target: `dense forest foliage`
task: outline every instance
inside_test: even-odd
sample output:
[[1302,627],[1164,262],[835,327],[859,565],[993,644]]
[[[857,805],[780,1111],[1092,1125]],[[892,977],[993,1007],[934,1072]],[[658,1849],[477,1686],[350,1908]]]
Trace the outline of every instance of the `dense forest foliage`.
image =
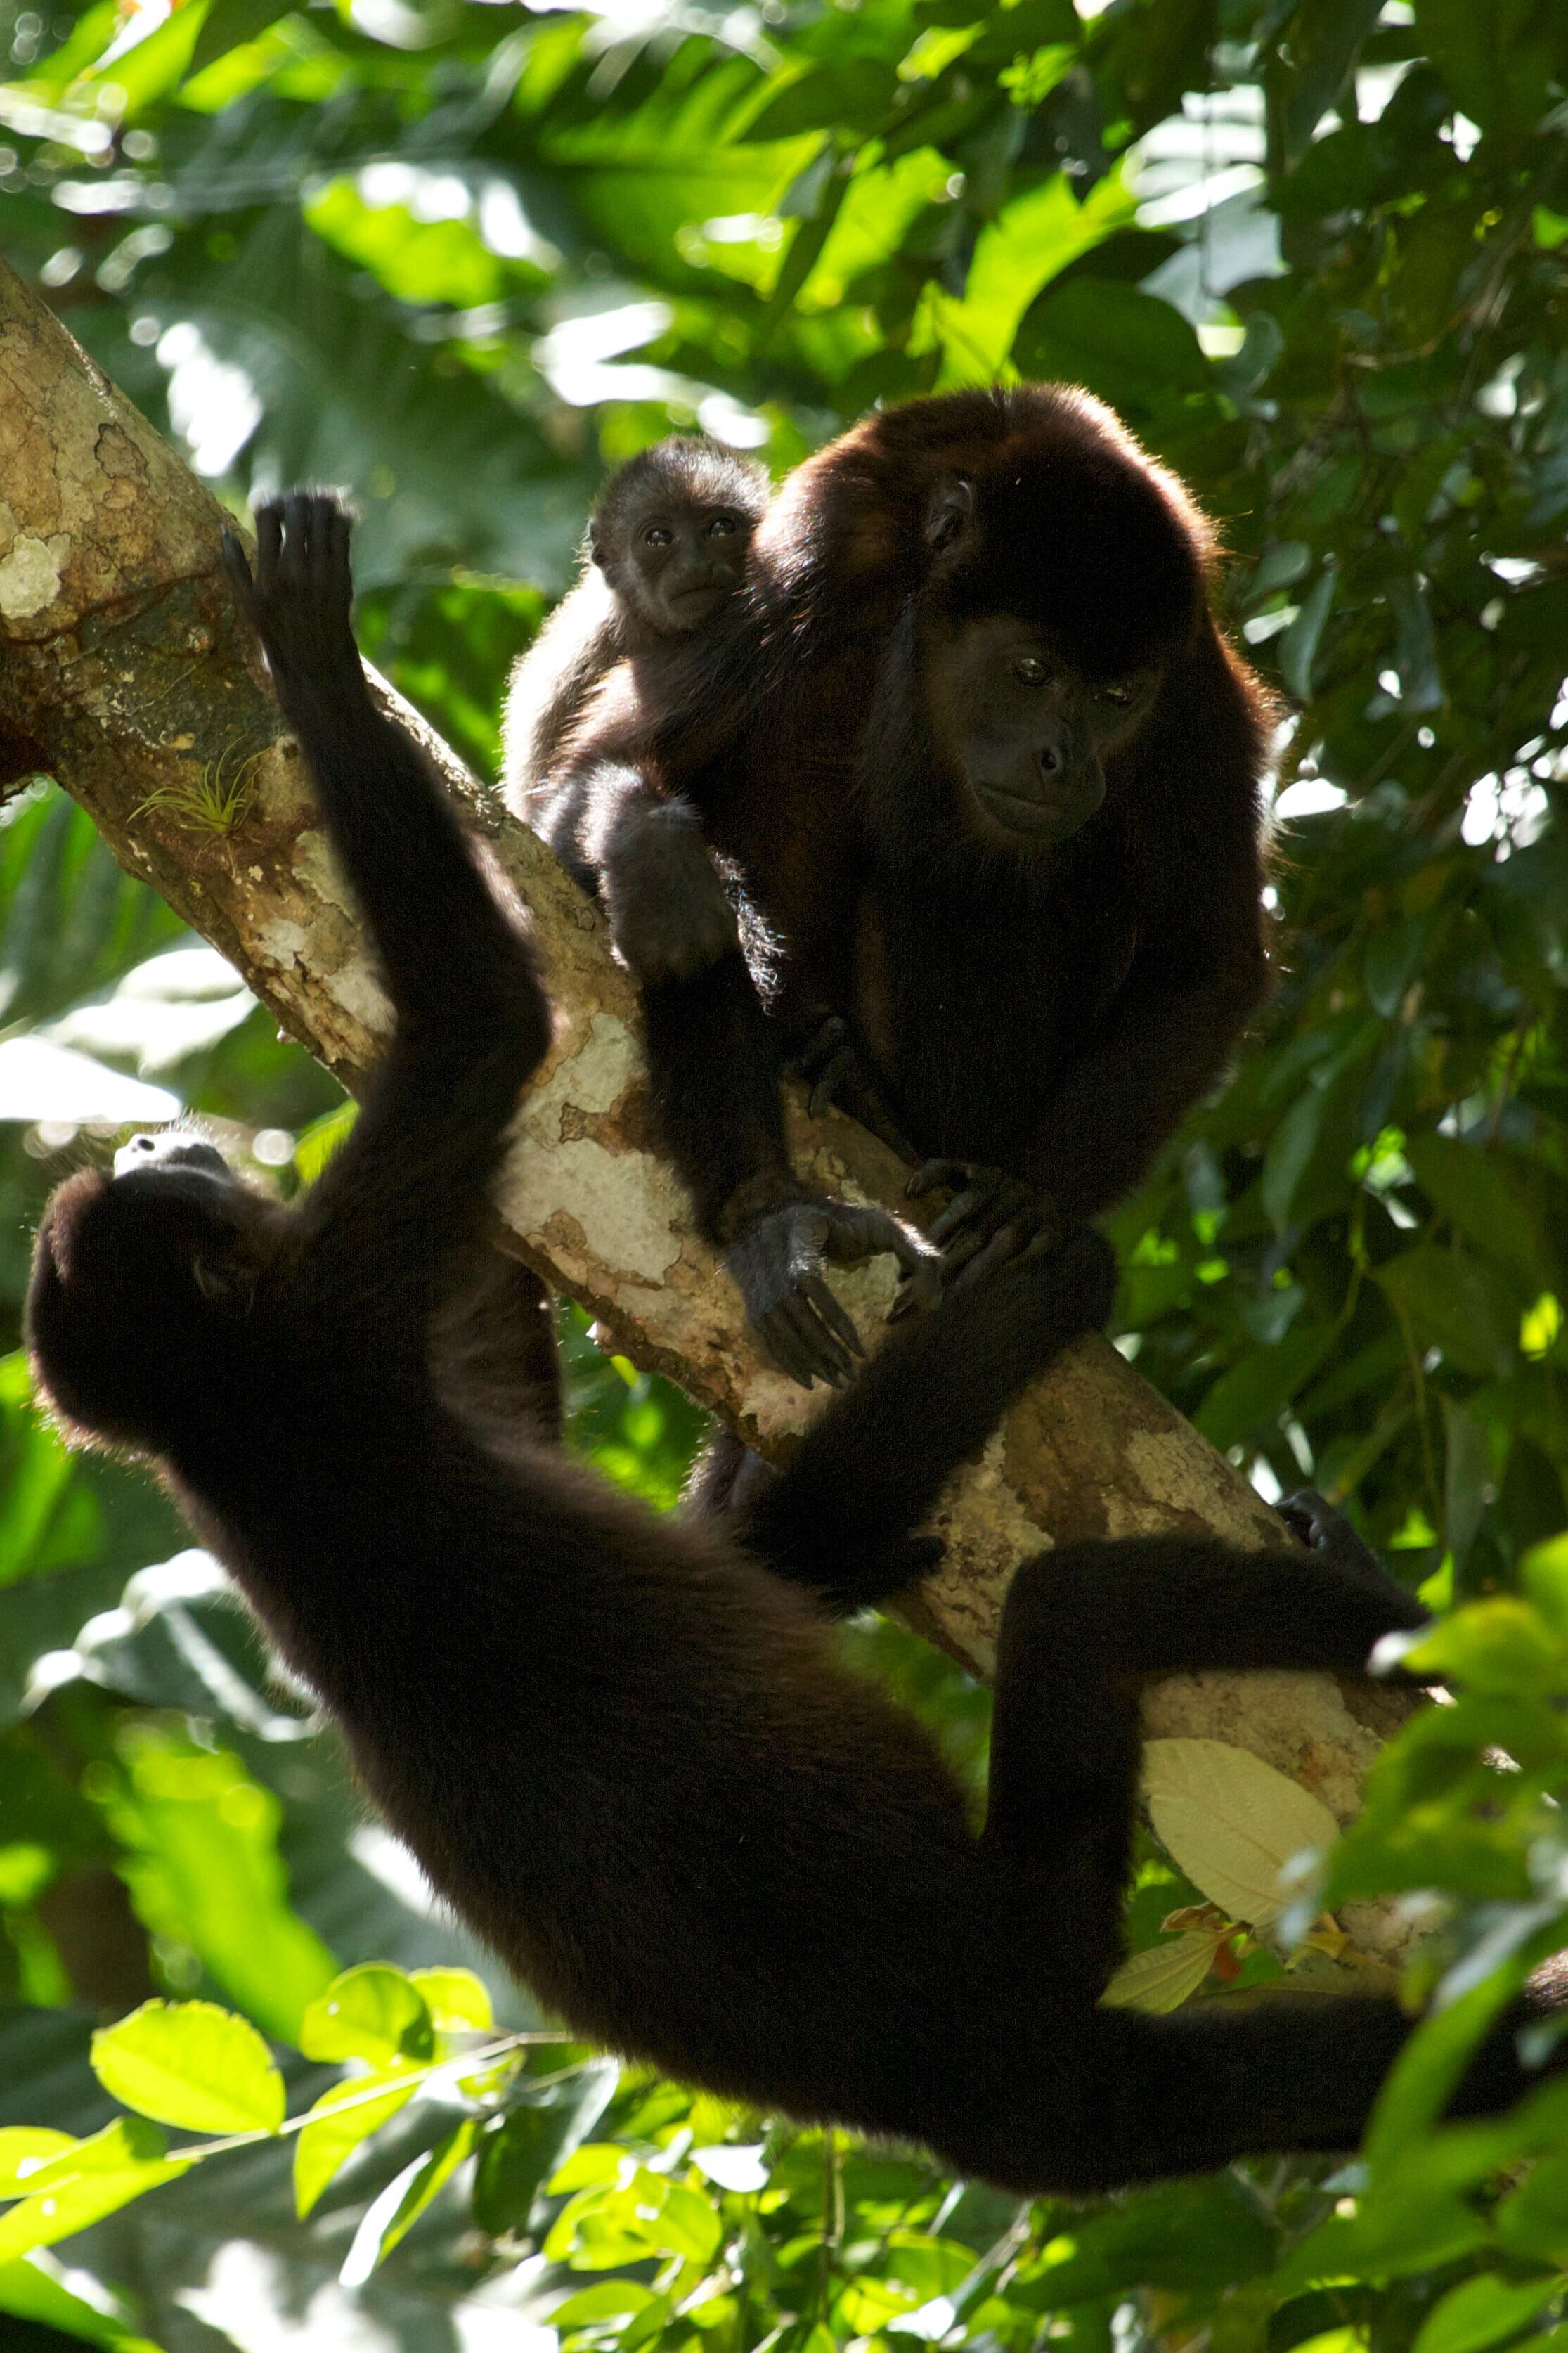
[[[43,779],[0,814],[0,2330],[7,2347],[492,2349],[1032,2348],[1482,2353],[1568,2327],[1568,2085],[1489,2127],[1434,2126],[1463,2054],[1531,1960],[1568,1942],[1568,13],[1547,0],[622,0],[595,12],[447,0],[97,0],[79,10],[0,0],[0,248],[233,505],[300,478],[345,482],[363,501],[363,646],[479,769],[492,771],[504,669],[571,578],[588,501],[606,465],[694,423],[784,470],[878,400],[1017,375],[1079,381],[1110,399],[1221,520],[1227,621],[1288,699],[1272,889],[1280,983],[1236,1074],[1110,1223],[1124,1268],[1120,1346],[1270,1497],[1311,1478],[1450,1619],[1433,1651],[1465,1695],[1417,1720],[1385,1754],[1364,1820],[1319,1860],[1285,1926],[1332,1946],[1349,1898],[1400,1891],[1435,1925],[1411,1993],[1439,1996],[1355,2163],[1254,2166],[1089,2206],[1022,2206],[896,2153],[742,2115],[557,2041],[423,1890],[148,1482],[67,1455],[31,1412],[18,1325],[30,1229],[47,1184],[105,1135],[187,1105],[284,1190],[309,1176],[342,1123],[339,1093]],[[676,1493],[700,1420],[679,1394],[599,1354],[567,1313],[575,1444],[658,1505]],[[1279,1958],[1149,1845],[1128,1920],[1157,2000],[1279,1973]],[[910,1638],[879,1624],[849,1638],[981,1772],[985,1698]],[[0,502],[7,439],[47,427],[0,406]],[[221,851],[234,781],[216,778],[208,820]]]

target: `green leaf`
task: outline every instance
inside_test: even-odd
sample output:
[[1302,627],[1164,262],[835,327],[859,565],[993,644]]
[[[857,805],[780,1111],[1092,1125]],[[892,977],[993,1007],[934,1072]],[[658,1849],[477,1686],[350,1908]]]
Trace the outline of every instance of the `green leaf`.
[[1521,1577],[1530,1599],[1557,1635],[1568,1637],[1568,1534],[1531,1548],[1521,1564]]
[[1373,1278],[1410,1320],[1419,1345],[1435,1345],[1461,1370],[1480,1375],[1507,1375],[1515,1362],[1521,1316],[1524,1303],[1514,1281],[1497,1265],[1468,1253],[1423,1242],[1373,1269]]
[[495,2025],[489,1992],[482,1980],[471,1970],[456,1967],[419,1968],[410,1972],[409,1980],[424,2000],[433,2025],[438,2032],[448,2033],[468,2031],[488,2031]]
[[1230,2284],[1268,2271],[1274,2259],[1278,2232],[1253,2188],[1233,2173],[1146,2191],[1134,2190],[1120,2204],[1071,2215],[1037,2259],[1023,2265],[1007,2300],[1031,2312],[1052,2312],[1096,2297],[1143,2287],[1198,2288]]
[[362,2284],[416,2222],[470,2152],[477,2126],[475,2119],[466,2118],[427,2152],[401,2172],[367,2211],[358,2229],[340,2275],[343,2285],[352,2289]]
[[410,2100],[418,2086],[416,2079],[395,2082],[378,2097],[375,2087],[390,2079],[375,2074],[355,2076],[330,2089],[314,2103],[295,2146],[293,2175],[296,2211],[301,2219],[308,2215],[331,2180],[354,2150]]
[[11,2198],[27,2191],[30,2175],[79,2145],[72,2135],[41,2127],[11,2127],[0,2129],[0,2198]]
[[1338,1335],[1332,1324],[1316,1324],[1290,1333],[1271,1346],[1248,1352],[1213,1384],[1194,1418],[1195,1425],[1215,1448],[1223,1451],[1275,1423],[1285,1408],[1312,1378],[1335,1345]]
[[111,2213],[142,2194],[190,2170],[190,2160],[166,2158],[163,2134],[140,2117],[122,2117],[40,2169],[37,2188],[0,2219],[0,2268],[8,2266],[33,2249],[53,2244]]
[[72,2292],[50,2267],[51,2259],[36,2250],[33,2254],[0,2266],[0,2314],[37,2324],[42,2328],[104,2348],[104,2353],[162,2353],[160,2348],[117,2316],[113,2306],[106,2309]]
[[1561,2276],[1521,2283],[1505,2282],[1494,2274],[1485,2274],[1462,2282],[1445,2295],[1422,2323],[1412,2353],[1476,2353],[1513,2335],[1564,2289]]
[[1279,638],[1280,671],[1290,692],[1303,702],[1310,700],[1315,659],[1321,637],[1334,598],[1337,575],[1332,561],[1329,562],[1300,604],[1295,617]]
[[[525,2229],[542,2184],[553,2177],[552,2187],[567,2187],[558,2173],[598,2122],[615,2091],[619,2073],[614,2063],[596,2062],[520,2102],[487,2130],[480,2143],[474,2188],[474,2216],[480,2228],[494,2235]],[[614,2180],[619,2165],[619,2152],[611,2151],[609,2171],[595,2179]]]
[[1441,1399],[1445,1435],[1445,1535],[1456,1561],[1462,1564],[1479,1530],[1492,1489],[1485,1431],[1474,1414],[1446,1394]]
[[310,2059],[336,2062],[360,2058],[381,2069],[397,2059],[417,2064],[434,2056],[434,2037],[429,2010],[419,1989],[404,1971],[384,1964],[364,1964],[341,1974],[306,2010],[300,2031],[300,2050]]
[[93,2070],[110,2094],[142,2116],[188,2129],[212,2133],[275,2132],[283,2120],[286,2105],[283,2082],[260,2035],[248,2021],[207,2001],[151,2001],[91,2038]]
[[192,78],[229,50],[255,39],[271,25],[292,11],[295,0],[211,0],[192,53],[188,72]]
[[165,1720],[141,1718],[129,1726],[121,1744],[124,1778],[103,1801],[106,1820],[126,1852],[121,1867],[138,1916],[153,1934],[175,1936],[191,1945],[218,1983],[268,2034],[295,2041],[307,2006],[331,1981],[334,1957],[292,1907],[278,1841],[283,1809],[274,1794],[251,1778],[235,1755],[200,1745]]
[[1511,1595],[1500,1595],[1466,1606],[1441,1621],[1402,1654],[1412,1671],[1437,1682],[1451,1676],[1478,1694],[1493,1694],[1516,1702],[1524,1695],[1552,1698],[1568,1688],[1568,1649],[1532,1604]]
[[1447,2105],[1478,2047],[1518,1988],[1526,1971],[1518,1956],[1510,1964],[1497,1970],[1444,2009],[1426,2018],[1405,2044],[1382,2087],[1363,2137],[1363,2153],[1375,2180],[1379,2169],[1388,2167],[1406,2147],[1432,2129]]
[[[1019,322],[1038,290],[1070,264],[1132,219],[1136,203],[1116,173],[1104,179],[1080,203],[1065,174],[1058,174],[1010,199],[978,237],[960,303],[944,302],[939,313],[944,352],[940,388],[984,380],[994,375],[1010,352]],[[1068,315],[1081,322],[1081,300]]]
[[1137,420],[1210,385],[1209,366],[1191,323],[1169,303],[1132,285],[1076,274],[1069,282],[1047,290],[1030,311],[1019,331],[1015,359],[1028,374],[1083,385]]

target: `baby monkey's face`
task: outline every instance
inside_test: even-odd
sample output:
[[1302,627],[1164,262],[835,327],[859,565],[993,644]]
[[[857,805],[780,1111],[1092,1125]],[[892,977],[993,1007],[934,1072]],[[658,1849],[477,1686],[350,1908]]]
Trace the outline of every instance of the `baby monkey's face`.
[[684,501],[648,506],[633,517],[622,566],[605,566],[610,581],[650,626],[663,635],[689,633],[707,623],[739,586],[754,523],[732,507]]

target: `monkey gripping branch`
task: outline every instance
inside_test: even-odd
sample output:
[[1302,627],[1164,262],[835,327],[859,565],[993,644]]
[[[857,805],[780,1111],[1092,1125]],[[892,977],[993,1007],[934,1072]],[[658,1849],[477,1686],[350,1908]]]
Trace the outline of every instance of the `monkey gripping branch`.
[[[285,729],[249,632],[237,626],[218,549],[225,512],[16,277],[0,264],[0,761],[5,774],[51,774],[89,812],[125,869],[152,884],[237,967],[283,1026],[353,1089],[378,1059],[391,1014],[330,855],[299,748]],[[540,841],[482,796],[451,754],[400,704],[395,705],[474,814],[531,910],[559,1020],[554,1046],[521,1111],[498,1202],[523,1259],[594,1314],[635,1362],[672,1377],[766,1454],[785,1451],[815,1399],[760,1360],[732,1287],[694,1227],[679,1187],[650,1145],[634,987],[610,955],[605,923]],[[1000,1601],[1015,1563],[1046,1537],[1114,1535],[1185,1525],[1248,1544],[1279,1542],[1279,1524],[1249,1487],[1101,1338],[1080,1342],[1022,1404],[939,1514],[947,1559],[909,1615],[921,1630],[979,1672],[991,1665]],[[1318,1675],[1173,1677],[1155,1687],[1145,1712],[1150,1735],[1212,1739],[1250,1750],[1312,1791],[1341,1821],[1355,1811],[1362,1773],[1406,1703]],[[877,1140],[837,1113],[813,1124],[792,1102],[789,1139],[797,1169],[824,1189],[900,1207],[903,1169]],[[891,1260],[834,1279],[869,1345],[894,1292]],[[192,799],[206,779],[246,777],[237,823],[223,835],[192,820]],[[1346,1925],[1364,1952],[1395,1955],[1403,1932],[1386,1914],[1363,1905]]]

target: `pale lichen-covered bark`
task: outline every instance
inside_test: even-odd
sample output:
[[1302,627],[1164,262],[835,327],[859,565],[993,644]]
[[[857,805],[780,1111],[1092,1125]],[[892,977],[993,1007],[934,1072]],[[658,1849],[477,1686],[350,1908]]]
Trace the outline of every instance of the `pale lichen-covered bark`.
[[[286,1027],[352,1087],[375,1063],[389,1011],[321,829],[300,752],[282,725],[254,643],[237,627],[218,555],[223,511],[15,275],[0,268],[0,766],[44,765],[91,814],[123,865],[149,881],[232,961]],[[521,1110],[499,1203],[528,1261],[595,1313],[635,1362],[668,1375],[765,1451],[778,1452],[820,1403],[766,1367],[749,1341],[732,1289],[692,1226],[681,1191],[652,1148],[635,994],[610,954],[603,921],[538,841],[482,797],[446,748],[387,692],[476,814],[533,915],[560,1016],[553,1052]],[[990,1666],[1001,1596],[1019,1558],[1050,1538],[1189,1527],[1258,1545],[1279,1540],[1279,1523],[1239,1476],[1102,1340],[1077,1345],[1025,1401],[940,1514],[949,1558],[908,1614],[923,1630],[980,1672]],[[1247,1746],[1317,1792],[1342,1820],[1354,1810],[1361,1776],[1399,1706],[1392,1698],[1302,1675],[1209,1676],[1171,1679],[1150,1698],[1150,1732],[1198,1734]],[[791,1105],[795,1166],[823,1187],[900,1207],[902,1169],[877,1140],[836,1113],[814,1126]],[[893,1290],[887,1260],[834,1281],[870,1344]],[[194,794],[244,776],[238,823],[222,832],[200,822]],[[1354,1924],[1362,1942],[1390,1949],[1394,1928],[1367,1915]]]

